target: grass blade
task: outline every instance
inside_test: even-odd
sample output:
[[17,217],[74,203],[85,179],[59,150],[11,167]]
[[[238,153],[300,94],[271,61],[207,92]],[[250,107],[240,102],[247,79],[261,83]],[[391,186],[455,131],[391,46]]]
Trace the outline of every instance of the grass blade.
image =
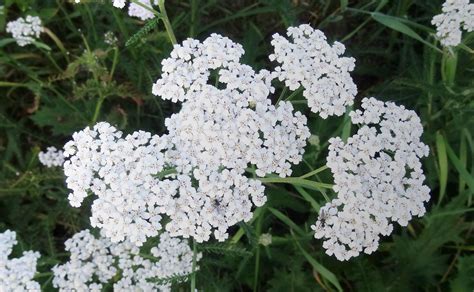
[[376,21],[394,30],[404,34],[412,38],[421,42],[431,48],[441,53],[444,53],[440,49],[430,43],[426,41],[417,33],[399,19],[396,17],[391,16],[375,12],[371,14],[372,18]]
[[275,209],[269,207],[268,210],[274,214],[278,219],[290,227],[290,229],[291,229],[297,232],[300,236],[304,236],[305,234],[305,232],[299,227],[289,218],[286,215],[279,211]]
[[438,132],[436,134],[436,146],[438,158],[439,173],[440,191],[439,195],[438,204],[443,200],[446,190],[448,175],[448,163],[446,149],[446,142],[444,137]]
[[453,165],[463,179],[465,180],[471,191],[474,191],[474,176],[470,174],[462,164],[461,161],[456,155],[451,147],[446,142],[446,151],[449,158]]
[[326,279],[337,288],[338,291],[343,291],[343,290],[336,276],[330,271],[322,265],[315,259],[306,251],[305,251],[297,241],[295,241],[297,246],[301,251],[304,256],[312,266],[320,275]]

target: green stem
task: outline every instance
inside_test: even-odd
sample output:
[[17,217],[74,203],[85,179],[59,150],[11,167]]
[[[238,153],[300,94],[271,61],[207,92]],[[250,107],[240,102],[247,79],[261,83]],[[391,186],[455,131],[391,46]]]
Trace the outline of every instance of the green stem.
[[286,94],[287,88],[287,87],[284,87],[280,95],[275,104],[275,105],[279,105],[277,104],[282,100],[283,96]]
[[310,177],[327,169],[328,169],[328,166],[326,165],[324,165],[322,166],[317,169],[303,175],[299,177],[299,178],[303,179],[309,177]]
[[285,101],[289,101],[290,100],[298,94],[303,91],[304,88],[301,86],[297,89],[285,99]]
[[61,41],[52,31],[45,27],[43,27],[43,31],[53,40],[62,53],[67,62],[69,62],[69,57],[67,52],[62,42]]
[[193,260],[192,265],[191,284],[191,292],[194,292],[196,289],[196,263],[197,251],[196,242],[194,238],[193,237],[192,243],[193,241]]
[[53,275],[53,273],[51,272],[44,272],[42,273],[36,273],[34,276],[35,279],[38,279],[39,278]]
[[168,175],[177,173],[177,170],[174,168],[169,168],[171,169],[166,169],[160,172],[155,175],[154,176],[161,180],[163,178]]
[[91,126],[92,126],[96,123],[99,116],[101,107],[105,99],[105,96],[102,95],[100,89],[99,91],[99,95],[100,95],[95,108],[94,114],[91,121]]
[[197,0],[191,0],[191,22],[190,33],[190,37],[193,38],[196,36],[196,27],[197,9]]
[[452,50],[445,50],[443,53],[441,71],[442,78],[445,83],[449,86],[453,86],[455,78],[458,59],[457,56],[457,52],[456,52]]
[[[245,232],[241,226],[238,231],[235,234],[230,241],[231,244],[236,244],[245,233]],[[253,223],[263,212],[263,208],[257,208],[254,212],[254,214],[252,218],[248,223],[249,224]]]
[[259,178],[259,180],[263,183],[286,183],[299,186],[305,187],[310,189],[319,190],[323,188],[331,189],[334,185],[325,183],[317,182],[316,182],[302,178],[296,177],[288,177],[284,178],[276,177],[271,177],[269,178]]
[[[101,107],[106,97],[103,93],[101,87],[102,85],[100,80],[99,77],[95,71],[96,70],[92,70],[92,74],[97,86],[98,93],[99,97],[98,101],[97,101],[93,116],[91,120],[90,125],[93,126],[96,122],[99,116]],[[86,47],[86,49],[89,55],[93,54],[92,53],[91,49],[87,41],[87,40],[83,34],[81,34],[81,36]]]
[[[257,244],[256,249],[255,261],[254,280],[253,290],[254,292],[258,291],[258,281],[259,277],[260,261],[260,244]],[[262,226],[263,216],[259,216],[256,226],[256,238],[260,238]]]
[[177,44],[177,41],[173,31],[173,29],[168,17],[167,14],[165,7],[165,0],[159,0],[158,4],[161,14],[163,23],[164,23],[168,36],[170,40],[173,45]]
[[109,76],[109,79],[112,80],[115,70],[118,60],[118,48],[116,47],[113,48],[114,52],[113,61]]
[[51,52],[45,52],[45,54],[47,57],[58,71],[62,72],[63,70],[61,68],[52,57],[50,53]]

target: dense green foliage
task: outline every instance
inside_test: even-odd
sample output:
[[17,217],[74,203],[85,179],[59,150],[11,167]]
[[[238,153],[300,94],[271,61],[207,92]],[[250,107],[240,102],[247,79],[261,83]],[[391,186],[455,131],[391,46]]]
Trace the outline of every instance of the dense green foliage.
[[[227,1],[207,0],[169,1],[165,4],[178,42],[188,37],[202,39],[215,31],[243,44],[246,51],[243,61],[257,69],[271,66],[268,58],[271,35],[295,24],[308,23],[325,32],[330,40],[338,40],[346,44],[347,54],[356,58],[355,81],[359,88],[358,101],[367,96],[393,101],[415,110],[421,117],[425,131],[423,141],[430,146],[430,156],[423,161],[428,186],[432,189],[427,215],[412,221],[406,229],[397,226],[392,236],[384,238],[381,247],[373,255],[362,255],[347,262],[340,262],[324,253],[320,241],[314,239],[310,226],[317,218],[317,208],[334,195],[333,191],[324,193],[288,184],[267,184],[268,203],[255,211],[254,220],[233,227],[231,239],[225,243],[211,242],[197,246],[204,254],[196,280],[199,291],[317,291],[321,290],[368,291],[471,291],[474,287],[474,225],[473,221],[474,167],[474,50],[474,33],[463,35],[463,45],[451,50],[443,49],[435,38],[431,18],[440,12],[442,1],[405,0],[395,1],[264,0],[254,1],[241,0]],[[76,232],[89,227],[89,207],[72,208],[67,201],[68,192],[60,168],[47,169],[39,164],[37,153],[48,146],[62,147],[73,132],[103,120],[114,124],[127,133],[140,129],[160,134],[164,132],[164,120],[180,107],[151,95],[151,85],[160,75],[160,63],[172,48],[162,22],[154,20],[146,23],[130,18],[125,12],[96,0],[79,5],[59,0],[6,0],[0,15],[0,231],[11,229],[17,231],[20,243],[14,253],[30,249],[42,252],[37,279],[46,291],[52,290],[50,267],[67,259],[63,242]],[[293,176],[303,175],[324,165],[329,138],[338,135],[348,136],[352,131],[346,117],[322,119],[308,110],[299,92],[293,99],[294,105],[308,116],[311,133],[318,136],[307,146],[304,161],[294,168]],[[5,23],[27,13],[39,15],[47,29],[38,42],[26,47],[18,47],[5,32]],[[108,31],[114,32],[118,38],[117,46],[105,45],[103,35]],[[258,244],[261,233],[272,233],[272,243],[267,246]],[[316,180],[331,182],[330,170],[318,173]],[[189,284],[183,283],[175,287],[187,292]]]

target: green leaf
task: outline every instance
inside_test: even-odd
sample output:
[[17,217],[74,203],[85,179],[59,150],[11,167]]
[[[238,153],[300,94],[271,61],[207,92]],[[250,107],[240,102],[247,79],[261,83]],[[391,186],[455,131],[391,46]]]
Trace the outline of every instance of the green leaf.
[[322,277],[326,279],[337,288],[338,291],[343,291],[343,290],[337,278],[334,274],[321,264],[302,248],[298,241],[295,241],[297,246],[301,251],[304,256],[312,266]]
[[140,30],[127,40],[125,46],[128,47],[135,45],[135,44],[146,36],[156,27],[157,27],[159,22],[161,18],[159,17],[155,17],[147,22]]
[[342,129],[341,138],[345,143],[349,137],[351,132],[351,128],[352,124],[349,113],[353,110],[353,106],[349,106],[351,107],[348,107],[344,116],[344,120],[343,122],[344,124]]
[[275,209],[269,207],[268,210],[272,213],[281,221],[287,225],[293,230],[297,232],[300,236],[304,236],[306,233],[291,220],[291,219],[281,212]]
[[470,174],[462,164],[460,160],[456,155],[451,147],[446,142],[446,150],[449,158],[455,168],[463,179],[465,180],[471,191],[474,191],[474,176]]
[[320,207],[320,206],[312,196],[302,188],[297,186],[295,186],[295,188],[302,196],[305,200],[309,202],[314,210],[319,211]]
[[0,5],[0,32],[4,32],[6,23],[6,19],[7,9],[4,5]]
[[[460,142],[459,159],[462,167],[467,169],[467,143],[464,131],[461,132]],[[459,179],[459,184],[458,189],[459,193],[463,192],[465,187],[466,183],[462,176],[460,176]]]
[[443,200],[446,190],[448,175],[448,163],[446,151],[446,142],[444,137],[438,132],[436,134],[436,145],[438,157],[439,175],[440,188],[440,192],[438,202],[439,203]]
[[51,19],[55,16],[56,16],[59,10],[58,8],[44,8],[39,11],[39,15],[43,22]]
[[15,41],[15,39],[11,38],[3,38],[5,39],[1,39],[0,42],[0,48],[1,48],[11,43],[14,43]]
[[344,12],[346,9],[348,5],[348,0],[340,0],[340,8],[341,12]]
[[333,185],[325,183],[317,182],[309,180],[296,177],[288,177],[284,178],[276,177],[269,177],[267,178],[259,178],[260,181],[264,183],[286,183],[291,184],[295,186],[300,186],[311,189],[320,191],[319,190],[322,188],[326,188],[330,189]]
[[450,283],[450,287],[452,292],[472,291],[474,284],[474,255],[467,256],[459,257],[457,267],[458,272],[456,276]]
[[202,244],[198,246],[199,251],[202,251],[206,253],[209,253],[221,255],[240,256],[238,257],[251,256],[252,254],[253,253],[235,244],[221,243],[209,243],[207,244]]
[[376,12],[371,14],[373,19],[382,24],[394,30],[402,33],[412,38],[421,42],[431,48],[441,53],[443,52],[438,48],[430,43],[426,41],[417,33],[408,26],[402,22],[402,20],[396,17],[391,16],[383,14]]
[[43,49],[49,51],[53,50],[50,48],[52,47],[50,47],[47,45],[41,42],[37,41],[33,41],[33,44],[38,48]]
[[80,113],[76,111],[72,111],[68,106],[58,99],[54,104],[40,106],[40,108],[31,118],[38,126],[45,127],[51,127],[54,135],[64,134],[69,135],[73,132],[87,126],[87,121],[84,121],[83,117]]

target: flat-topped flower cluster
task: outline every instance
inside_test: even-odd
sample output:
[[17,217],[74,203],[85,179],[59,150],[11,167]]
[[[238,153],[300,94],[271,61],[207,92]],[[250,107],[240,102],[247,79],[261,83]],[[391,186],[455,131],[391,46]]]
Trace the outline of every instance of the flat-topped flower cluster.
[[439,39],[441,44],[446,47],[459,45],[461,43],[462,33],[462,29],[468,32],[474,31],[474,3],[469,3],[469,0],[446,0],[442,6],[442,13],[433,17],[432,24],[436,26],[436,34]]
[[33,280],[36,271],[37,261],[40,256],[39,252],[29,251],[24,251],[22,257],[9,259],[9,257],[13,250],[13,246],[17,244],[16,236],[16,232],[8,230],[0,234],[0,291],[40,291],[40,287],[39,283]]
[[[299,112],[295,112],[290,102],[282,102],[273,106],[269,97],[274,90],[270,83],[274,76],[268,71],[255,72],[251,67],[238,62],[244,52],[241,46],[224,37],[214,34],[202,42],[190,39],[174,47],[170,58],[163,60],[163,76],[153,85],[153,93],[160,95],[164,98],[182,102],[181,110],[164,121],[169,133],[160,137],[139,131],[122,139],[122,132],[103,122],[74,134],[72,141],[65,145],[65,155],[70,158],[64,166],[68,187],[73,190],[69,198],[73,206],[79,206],[84,198],[91,192],[98,196],[92,206],[91,225],[104,229],[104,235],[116,242],[126,239],[140,245],[160,230],[162,219],[167,218],[166,230],[173,236],[193,237],[199,242],[209,240],[212,233],[219,241],[228,238],[227,229],[240,221],[249,221],[252,217],[252,206],[262,206],[266,200],[262,183],[245,175],[246,168],[254,164],[257,176],[274,173],[284,177],[291,174],[291,165],[301,161],[306,141],[310,134],[306,124],[306,117]],[[220,87],[208,84],[211,78],[218,78]],[[167,176],[159,175],[170,171],[174,174]],[[135,140],[131,136],[141,137]]]
[[25,46],[32,43],[39,38],[41,33],[43,30],[41,19],[38,17],[29,15],[24,18],[21,17],[14,21],[8,22],[6,26],[6,32],[11,34],[19,46]]
[[360,125],[359,131],[345,142],[338,137],[330,139],[330,143],[327,164],[333,173],[337,197],[322,208],[317,223],[313,226],[316,238],[325,238],[324,245],[329,255],[334,254],[339,260],[345,260],[358,255],[362,251],[369,254],[377,249],[381,235],[389,235],[393,229],[392,222],[396,222],[405,227],[413,216],[422,216],[425,212],[424,202],[429,200],[429,188],[422,184],[425,178],[421,167],[420,158],[428,155],[428,147],[419,140],[423,131],[420,119],[416,113],[390,102],[384,103],[373,98],[367,98],[362,101],[363,111],[357,110],[350,113],[352,123]]
[[65,160],[64,154],[62,150],[58,150],[56,147],[52,146],[48,147],[47,147],[46,151],[43,151],[39,152],[38,157],[41,164],[49,168],[62,166]]
[[355,66],[355,59],[341,56],[345,51],[345,46],[339,42],[335,42],[332,46],[327,43],[326,37],[322,31],[313,29],[310,25],[301,25],[297,27],[290,27],[287,32],[287,36],[293,40],[291,41],[278,34],[273,35],[272,44],[274,48],[274,54],[270,55],[270,60],[275,60],[282,65],[275,68],[279,81],[284,81],[291,91],[303,87],[303,95],[307,100],[312,111],[318,113],[323,119],[333,115],[340,116],[345,113],[346,107],[352,105],[357,92],[357,88],[350,75]]
[[[194,238],[198,242],[204,242],[213,237],[221,241],[228,239],[228,228],[241,221],[250,221],[253,207],[260,207],[266,202],[265,189],[258,177],[269,175],[290,176],[292,165],[300,163],[310,134],[305,115],[295,110],[289,101],[271,102],[275,91],[272,82],[281,81],[293,91],[301,88],[311,110],[324,118],[342,115],[353,102],[357,89],[349,73],[354,69],[354,59],[342,56],[346,48],[339,42],[329,45],[324,34],[306,25],[288,28],[287,39],[276,33],[272,41],[275,51],[269,58],[280,64],[274,69],[257,71],[239,61],[244,53],[242,46],[223,36],[213,34],[203,41],[188,39],[173,48],[169,58],[162,60],[162,76],[153,84],[152,92],[164,99],[181,103],[181,110],[164,120],[168,133],[161,136],[141,131],[126,135],[108,123],[102,122],[76,133],[63,149],[68,160],[64,164],[67,185],[73,192],[68,196],[72,206],[79,207],[86,196],[93,195],[91,223],[115,244],[124,241],[140,246],[150,237],[158,235],[163,228],[172,237]],[[423,130],[417,114],[402,107],[368,98],[362,102],[362,109],[350,113],[352,123],[360,126],[359,131],[346,142],[337,137],[331,139],[327,164],[333,172],[337,197],[322,208],[314,228],[316,237],[325,239],[323,246],[329,253],[344,261],[362,252],[370,253],[376,250],[381,236],[392,233],[392,221],[405,226],[412,216],[422,216],[425,211],[423,204],[429,199],[429,189],[423,185],[424,178],[419,159],[428,154],[427,146],[419,141]],[[245,172],[252,168],[252,177]]]
[[[187,276],[192,272],[193,258],[193,253],[186,241],[176,238],[172,238],[166,233],[161,234],[159,244],[150,250],[153,259],[143,258],[138,247],[129,241],[118,243],[113,243],[106,237],[101,236],[97,238],[88,230],[83,230],[65,242],[65,248],[70,254],[70,260],[64,264],[53,267],[53,286],[61,291],[102,291],[104,285],[113,283],[113,291],[171,291],[171,284],[157,284],[157,280],[180,276]],[[202,254],[196,254],[196,261],[200,260]]]

